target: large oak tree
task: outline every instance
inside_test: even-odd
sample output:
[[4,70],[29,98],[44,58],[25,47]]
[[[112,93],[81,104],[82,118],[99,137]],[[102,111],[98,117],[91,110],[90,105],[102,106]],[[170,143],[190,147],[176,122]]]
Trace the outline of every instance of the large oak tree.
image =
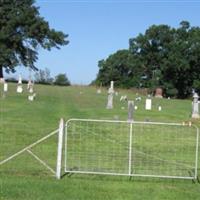
[[8,72],[14,72],[16,66],[21,65],[28,67],[34,70],[38,69],[34,64],[38,57],[38,49],[43,48],[49,50],[53,47],[59,48],[61,45],[65,45],[68,43],[67,39],[68,35],[67,35],[62,32],[51,29],[47,21],[45,21],[43,17],[40,16],[39,9],[35,4],[35,0],[0,0],[0,78],[4,77],[3,76],[3,68]]

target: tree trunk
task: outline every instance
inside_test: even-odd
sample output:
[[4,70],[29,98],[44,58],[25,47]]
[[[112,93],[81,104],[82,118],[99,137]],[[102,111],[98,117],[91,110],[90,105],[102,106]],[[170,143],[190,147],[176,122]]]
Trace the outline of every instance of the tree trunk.
[[0,79],[4,78],[3,77],[3,67],[0,66]]

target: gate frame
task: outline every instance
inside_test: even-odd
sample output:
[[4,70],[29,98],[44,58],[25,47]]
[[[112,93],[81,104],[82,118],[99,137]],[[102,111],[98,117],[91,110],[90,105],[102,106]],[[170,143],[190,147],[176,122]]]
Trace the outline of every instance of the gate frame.
[[[105,120],[89,119],[85,119],[71,118],[65,123],[64,152],[64,157],[65,155],[64,162],[64,172],[67,173],[87,174],[106,175],[128,176],[131,177],[144,177],[161,178],[165,178],[184,179],[189,179],[196,180],[198,177],[198,160],[199,132],[199,128],[195,125],[188,124],[182,123],[173,123],[155,122],[151,122],[133,121],[129,121],[109,120]],[[196,130],[196,138],[195,157],[194,176],[173,176],[161,175],[141,174],[137,174],[131,173],[131,169],[132,163],[131,164],[132,158],[132,139],[133,135],[132,126],[134,124],[140,124],[159,125],[182,126],[191,126],[195,128]],[[126,173],[122,173],[102,172],[82,171],[74,170],[70,170],[72,171],[67,170],[67,138],[68,132],[67,134],[68,128],[68,123],[72,121],[98,122],[115,123],[123,123],[130,124],[129,139],[129,143],[128,170],[128,174]],[[61,143],[64,141],[59,141],[57,142]],[[59,150],[58,153],[59,155]],[[61,162],[60,165],[61,167]]]

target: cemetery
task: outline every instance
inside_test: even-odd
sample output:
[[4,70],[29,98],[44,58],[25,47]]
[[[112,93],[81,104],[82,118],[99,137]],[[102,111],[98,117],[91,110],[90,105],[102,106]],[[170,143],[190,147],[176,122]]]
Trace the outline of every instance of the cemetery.
[[[118,29],[114,31],[114,24],[122,30],[128,31],[121,26],[119,18],[109,23],[109,14],[105,19],[97,13],[109,13],[108,8],[115,12],[126,6],[125,14],[130,9],[129,5],[137,5],[132,2],[121,3],[117,6],[111,2],[98,2],[94,5],[89,2],[74,2],[6,1],[2,0],[0,4],[1,23],[0,32],[0,184],[0,199],[5,200],[87,199],[91,200],[130,199],[142,200],[149,199],[186,200],[190,199],[199,200],[200,196],[200,70],[199,44],[200,30],[199,26],[191,26],[188,21],[181,21],[178,27],[171,27],[167,25],[152,25],[142,33],[130,33],[135,36],[128,39],[128,47],[117,46],[113,41],[120,41],[120,33]],[[66,31],[56,31],[51,25],[63,27],[63,20],[68,13],[70,17],[69,23],[78,25],[78,29],[72,26]],[[98,22],[99,29],[95,26],[99,33],[94,34],[86,22],[93,22]],[[110,38],[104,38],[104,33],[109,36],[109,31],[103,32],[102,24],[110,24],[105,30],[113,30]],[[59,12],[55,12],[55,16],[64,15],[60,18],[55,17],[55,25],[51,19],[53,10],[59,8]],[[79,19],[87,19],[77,23],[70,21],[73,17],[76,13]],[[57,48],[59,53],[53,50],[48,56],[41,50],[51,50]],[[42,18],[39,12],[41,6],[44,13],[52,13]],[[54,77],[50,74],[50,70],[46,66],[51,67]],[[66,4],[72,9],[72,13],[67,9]],[[96,60],[90,67],[89,61]],[[82,41],[88,41],[83,46]],[[105,10],[101,10],[103,4]],[[92,80],[88,81],[93,74]],[[119,9],[114,10],[112,6]],[[94,64],[96,71],[94,75]]]
[[[50,188],[57,174],[58,136],[55,130],[61,117],[66,121],[72,118],[79,119],[96,119],[98,122],[86,121],[69,121],[68,136],[69,145],[73,145],[67,154],[70,164],[66,169],[66,173],[75,174],[71,177],[65,176],[60,180],[70,186],[75,180],[75,184],[80,184],[81,179],[90,188],[99,182],[99,174],[105,176],[102,181],[109,188],[110,182],[117,181],[117,185],[112,189],[117,190],[120,184],[126,185],[127,190],[131,190],[132,187],[126,177],[122,178],[117,176],[111,177],[105,174],[124,174],[129,167],[120,164],[128,163],[126,155],[130,154],[122,149],[125,144],[129,146],[128,124],[132,121],[135,132],[132,134],[134,145],[141,143],[140,148],[138,153],[132,152],[135,157],[137,164],[134,169],[136,174],[142,174],[147,175],[158,172],[165,176],[181,176],[191,178],[198,186],[198,182],[193,176],[193,170],[195,170],[195,156],[196,134],[195,130],[190,131],[189,123],[198,127],[199,122],[199,118],[192,118],[192,113],[196,113],[196,109],[192,110],[195,107],[191,100],[182,100],[158,98],[140,95],[141,100],[136,102],[135,98],[139,95],[132,91],[118,90],[120,95],[115,96],[113,92],[115,89],[113,81],[110,88],[102,88],[101,94],[97,94],[95,87],[73,86],[65,88],[57,86],[56,87],[40,85],[34,85],[34,89],[37,93],[37,97],[33,102],[28,101],[27,96],[31,93],[25,90],[27,86],[22,83],[23,92],[19,95],[16,90],[18,84],[8,83],[8,89],[5,98],[1,99],[1,110],[4,120],[0,122],[4,134],[10,135],[7,137],[1,137],[1,176],[6,178],[8,176],[14,184],[16,174],[21,173],[24,178],[24,184],[26,184],[26,177],[32,177],[37,183],[37,177],[41,177],[48,182]],[[186,126],[175,128],[173,140],[170,140],[170,132],[171,128],[165,124],[161,127],[156,125],[149,124],[147,130],[146,135],[148,139],[145,143],[145,135],[140,136],[141,124],[136,125],[138,121],[145,122],[175,123],[186,124]],[[164,157],[169,161],[159,160],[164,156],[156,150],[164,151],[163,136],[167,142],[167,148],[177,149],[177,142],[181,141],[183,145],[188,146],[185,150],[181,149],[172,156],[169,162],[170,151]],[[183,182],[179,180],[173,183],[174,187],[189,187],[191,191],[195,191],[196,186],[191,182],[187,180]],[[87,134],[94,133],[90,142],[90,136],[86,136],[88,142],[75,139],[72,133],[76,130],[76,134],[82,135],[87,129]],[[92,175],[88,174],[77,173],[77,171],[83,171],[90,170],[95,172],[94,168],[98,168],[95,180],[90,180]],[[185,158],[185,162],[189,166],[184,173],[184,165],[174,164],[174,160],[178,163],[179,158]],[[107,160],[107,151],[113,152],[112,155],[117,160],[110,162],[104,159],[104,153]],[[146,179],[141,179],[138,177],[133,178],[141,188]],[[83,159],[85,157],[77,157],[78,149],[83,153],[88,154],[87,160]],[[24,151],[2,164],[2,161],[26,148]],[[100,135],[104,129],[109,133],[104,140]],[[151,179],[151,187],[159,187],[157,181]],[[120,101],[120,96],[126,95],[129,101]],[[65,174],[63,166],[66,164],[63,161],[61,169],[61,176]],[[171,185],[172,183],[162,179],[162,184]],[[49,135],[51,135],[35,145],[38,140]],[[148,146],[152,149],[150,154],[146,151]],[[15,112],[13,113],[12,107],[15,101]],[[153,129],[150,140],[148,134]],[[124,140],[124,145],[116,142]],[[82,149],[89,148],[91,153]],[[150,156],[151,154],[158,157],[159,159]],[[96,160],[90,156],[98,156]],[[142,154],[145,152],[147,153],[143,158]],[[1,92],[4,89],[1,83]],[[144,157],[146,161],[142,164]],[[162,110],[158,111],[161,105]],[[118,122],[115,125],[116,117]],[[38,195],[42,192],[38,190]],[[81,91],[81,100],[79,97]],[[64,149],[63,156],[66,153]],[[124,109],[120,109],[123,105]],[[13,122],[13,115],[15,119]],[[138,141],[136,144],[136,137]],[[99,171],[103,170],[101,174]],[[132,148],[136,151],[135,147]],[[153,165],[156,164],[157,168]]]

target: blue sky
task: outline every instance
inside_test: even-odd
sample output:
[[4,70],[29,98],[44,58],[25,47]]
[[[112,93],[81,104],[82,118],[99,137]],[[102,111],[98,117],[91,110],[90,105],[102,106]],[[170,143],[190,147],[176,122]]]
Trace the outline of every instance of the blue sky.
[[[178,27],[181,20],[186,20],[190,22],[192,26],[200,26],[200,1],[137,1],[131,0],[127,1],[115,0],[101,0],[103,1],[91,0],[84,1],[78,0],[36,0],[36,5],[40,7],[40,13],[49,23],[51,27],[69,34],[69,44],[59,50],[53,50],[49,52],[41,49],[39,49],[39,58],[36,64],[39,69],[49,68],[52,76],[54,76],[59,73],[66,73],[72,83],[81,84],[87,84],[94,80],[98,71],[98,61],[105,58],[120,49],[127,49],[129,45],[128,42],[130,38],[135,37],[140,33],[143,33],[150,26],[154,24],[167,24],[173,27]],[[22,73],[24,77],[28,77],[28,70],[24,70],[23,67],[18,67],[15,76],[19,73]]]

